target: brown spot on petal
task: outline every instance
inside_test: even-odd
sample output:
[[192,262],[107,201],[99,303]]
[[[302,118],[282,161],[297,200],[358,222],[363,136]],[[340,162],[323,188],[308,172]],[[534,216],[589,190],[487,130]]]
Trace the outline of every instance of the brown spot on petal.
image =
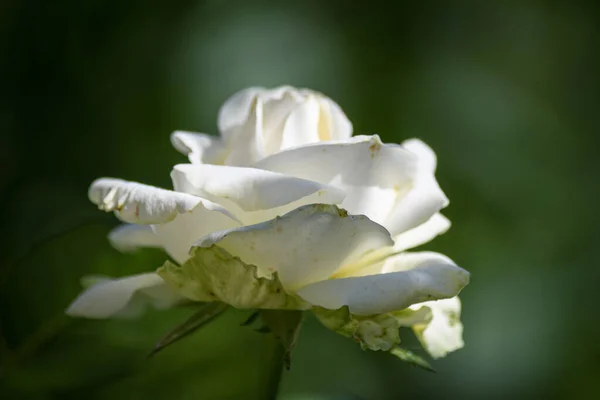
[[371,158],[373,158],[377,155],[381,148],[381,144],[377,142],[374,142],[369,148]]

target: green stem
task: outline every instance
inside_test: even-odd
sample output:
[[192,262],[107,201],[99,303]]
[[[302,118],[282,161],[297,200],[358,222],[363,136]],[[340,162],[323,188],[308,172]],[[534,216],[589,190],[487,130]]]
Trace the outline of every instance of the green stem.
[[278,393],[284,365],[285,350],[281,342],[277,340],[272,333],[262,335],[264,338],[264,353],[263,361],[264,365],[263,370],[263,375],[260,399],[271,400],[276,400]]

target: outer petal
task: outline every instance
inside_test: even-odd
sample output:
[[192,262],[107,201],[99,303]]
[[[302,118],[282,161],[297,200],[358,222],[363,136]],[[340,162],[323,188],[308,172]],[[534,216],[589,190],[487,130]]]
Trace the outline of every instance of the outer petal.
[[435,237],[444,233],[451,227],[451,221],[440,213],[436,213],[426,222],[416,227],[402,233],[394,237],[395,244],[394,247],[394,251],[398,252],[410,249],[419,246],[428,242],[435,238]]
[[440,254],[428,252],[402,253],[388,258],[381,267],[381,274],[337,279],[325,280],[299,289],[296,293],[309,303],[329,309],[337,309],[347,305],[352,313],[360,315],[370,315],[402,310],[413,304],[422,302],[427,300],[448,298],[457,295],[460,291],[469,281],[469,273],[456,265],[448,258]]
[[416,155],[418,159],[418,164],[416,176],[415,176],[412,190],[405,195],[396,205],[390,214],[387,223],[391,226],[395,226],[395,232],[402,232],[415,227],[429,220],[434,213],[447,206],[449,202],[447,198],[439,186],[434,175],[436,167],[436,157],[434,151],[423,142],[417,139],[411,139],[402,143],[402,147]]
[[111,231],[108,237],[113,247],[123,252],[129,252],[134,251],[141,247],[162,247],[161,242],[155,234],[150,226],[146,225],[126,224],[122,224]]
[[363,214],[388,228],[392,234],[401,232],[387,222],[388,215],[400,198],[410,191],[417,172],[417,156],[396,145],[383,145],[378,136],[360,136],[341,141],[325,142],[294,148],[274,154],[258,162],[255,167],[332,185],[343,189],[346,193],[346,198],[341,206],[352,214]]
[[201,198],[199,203],[191,212],[179,215],[174,220],[164,224],[152,225],[153,231],[161,245],[172,258],[180,264],[186,261],[189,257],[189,252],[193,243],[209,233],[239,226],[241,223],[230,213],[219,205]]
[[191,211],[203,200],[191,195],[158,188],[134,182],[130,182],[118,179],[108,178],[101,178],[91,184],[88,194],[89,199],[104,211],[115,211],[116,216],[126,222],[144,224],[161,223],[171,221],[179,214]]
[[207,134],[186,132],[182,131],[176,131],[171,134],[171,143],[178,151],[188,156],[189,161],[193,164],[201,164],[205,163],[214,164],[222,164],[226,156],[226,149],[221,139]]
[[267,276],[277,271],[280,280],[286,290],[293,291],[303,286],[329,277],[338,269],[359,259],[363,254],[392,244],[389,234],[384,228],[363,216],[351,216],[331,205],[314,204],[298,208],[282,217],[263,223],[215,233],[204,238],[196,244],[200,247],[207,247],[216,244],[241,259],[246,263],[256,265],[261,276]]
[[171,289],[163,279],[154,273],[147,273],[113,280],[107,280],[97,283],[83,292],[78,297],[69,307],[66,312],[69,316],[90,318],[131,317],[139,316],[149,305],[159,309],[168,308],[182,302],[184,298]]
[[437,164],[437,158],[434,151],[426,144],[422,141],[418,139],[413,138],[402,142],[401,146],[407,150],[414,154],[418,156],[420,168],[424,171],[431,173],[435,172]]
[[447,354],[463,347],[464,343],[462,336],[463,330],[463,326],[460,320],[461,308],[461,303],[458,297],[453,298],[416,304],[409,308],[416,310],[428,309],[432,312],[429,320],[413,326],[414,331],[421,342],[430,355],[434,358],[438,358],[446,356]]
[[173,183],[176,190],[197,195],[219,203],[236,215],[246,224],[251,224],[268,220],[285,213],[301,205],[319,203],[340,204],[344,198],[344,193],[339,189],[315,182],[258,169],[238,167],[182,164],[175,166],[172,172]]

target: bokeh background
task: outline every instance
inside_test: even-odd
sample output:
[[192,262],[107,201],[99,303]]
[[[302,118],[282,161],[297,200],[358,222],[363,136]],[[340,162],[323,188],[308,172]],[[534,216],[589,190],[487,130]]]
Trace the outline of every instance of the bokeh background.
[[234,92],[247,86],[288,84],[320,90],[342,105],[358,133],[378,133],[389,143],[419,136],[439,154],[438,180],[452,202],[444,213],[453,221],[453,229],[424,247],[445,253],[473,273],[471,283],[462,293],[466,348],[434,363],[437,374],[424,372],[384,354],[365,351],[308,319],[281,388],[281,399],[520,398],[592,398],[600,393],[600,325],[597,294],[600,275],[598,262],[599,132],[600,16],[598,2],[480,1],[435,2],[321,1],[254,2],[246,1],[3,1],[0,5],[0,213],[2,234],[0,287],[2,355],[0,397],[8,399],[255,399],[264,365],[261,335],[239,325],[248,313],[232,311],[186,340],[147,360],[146,355],[161,334],[188,317],[190,310],[150,313],[138,321],[88,321],[67,319],[62,312],[80,290],[79,279],[83,274],[123,275],[155,268],[165,259],[158,250],[122,255],[110,247],[105,236],[118,221],[89,204],[86,193],[89,182],[100,176],[113,176],[168,187],[170,167],[186,159],[169,146],[169,133],[179,129],[217,134],[216,117],[219,106]]

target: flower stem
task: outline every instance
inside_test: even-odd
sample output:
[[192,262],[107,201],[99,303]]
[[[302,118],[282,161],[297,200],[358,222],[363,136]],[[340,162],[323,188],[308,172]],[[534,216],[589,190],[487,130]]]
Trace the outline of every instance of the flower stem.
[[277,398],[284,365],[285,350],[281,342],[277,340],[273,334],[269,333],[263,335],[264,339],[263,376],[261,380],[262,386],[260,389],[260,399],[270,400],[274,400]]

